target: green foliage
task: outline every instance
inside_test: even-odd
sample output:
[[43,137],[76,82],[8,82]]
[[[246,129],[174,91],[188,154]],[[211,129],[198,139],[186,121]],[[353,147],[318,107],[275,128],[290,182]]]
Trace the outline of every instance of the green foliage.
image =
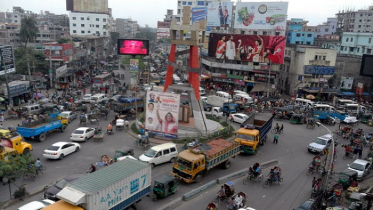
[[141,58],[143,57],[139,55],[134,57],[129,55],[124,55],[121,61],[121,64],[126,65],[130,64],[130,59],[139,59],[139,69],[145,69],[146,65],[145,66],[144,61],[147,62],[147,61]]
[[27,166],[31,165],[33,166],[35,162],[35,159],[29,154],[23,154],[25,155],[9,156],[8,162],[4,161],[0,161],[0,177],[3,177],[8,179],[19,178],[24,174],[22,173],[28,172],[32,174],[36,174],[36,170],[35,167],[30,168]]
[[61,38],[56,41],[60,44],[68,43],[71,41],[69,39],[65,38]]
[[153,28],[147,27],[143,28],[140,28],[139,32],[135,35],[135,38],[146,39],[150,39],[148,40],[152,41],[156,40],[156,32],[153,32],[152,29]]
[[330,88],[334,87],[337,76],[337,75],[335,72],[332,77],[329,78],[327,82],[329,87]]
[[133,123],[131,126],[132,133],[133,131],[135,134],[139,134],[141,132],[137,129],[136,124],[137,123]]
[[44,74],[48,73],[49,65],[48,61],[46,59],[45,61],[46,57],[43,51],[36,51],[32,48],[19,48],[14,50],[14,51],[16,70],[17,73],[20,74],[28,75],[27,59],[29,61],[30,71],[33,72],[33,70],[32,66],[35,66],[35,72],[41,72]]
[[34,42],[37,36],[37,34],[39,31],[37,27],[37,23],[35,19],[32,17],[25,17],[21,19],[20,37],[21,41],[25,43],[25,48],[27,47],[27,43],[30,42]]

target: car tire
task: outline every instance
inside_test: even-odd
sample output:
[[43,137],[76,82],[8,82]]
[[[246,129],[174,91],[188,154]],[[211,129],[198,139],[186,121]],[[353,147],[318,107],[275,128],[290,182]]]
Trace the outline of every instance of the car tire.
[[154,168],[155,166],[155,164],[153,163],[151,163],[151,168]]
[[75,152],[77,152],[81,149],[79,147],[76,147]]
[[60,160],[64,159],[64,154],[61,154],[59,158]]

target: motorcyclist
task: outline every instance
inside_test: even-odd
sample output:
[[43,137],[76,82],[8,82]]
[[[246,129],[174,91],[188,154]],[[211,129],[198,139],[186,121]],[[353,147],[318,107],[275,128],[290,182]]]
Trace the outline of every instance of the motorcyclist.
[[220,198],[224,198],[226,196],[224,186],[221,186],[221,189],[218,191],[217,196]]
[[273,172],[274,172],[274,176],[277,177],[277,180],[280,180],[280,168],[276,166],[275,165]]
[[111,123],[109,123],[107,127],[107,132],[110,132],[108,131],[113,132],[113,128]]
[[141,145],[142,143],[142,135],[140,134],[139,133],[137,137],[138,139],[138,144]]
[[94,164],[91,164],[91,166],[88,170],[87,173],[92,173],[96,171],[96,168]]

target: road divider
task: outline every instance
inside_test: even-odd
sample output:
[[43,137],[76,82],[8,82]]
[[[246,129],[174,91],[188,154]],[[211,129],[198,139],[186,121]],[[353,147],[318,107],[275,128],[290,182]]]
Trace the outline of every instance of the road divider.
[[182,196],[182,200],[185,201],[187,201],[191,199],[197,195],[204,192],[205,191],[217,185],[217,183],[215,179],[214,181],[212,181],[206,184],[191,191],[187,193],[186,193]]
[[170,202],[165,206],[159,209],[164,210],[171,210],[175,209],[179,206],[182,205],[183,201],[181,197],[178,198]]

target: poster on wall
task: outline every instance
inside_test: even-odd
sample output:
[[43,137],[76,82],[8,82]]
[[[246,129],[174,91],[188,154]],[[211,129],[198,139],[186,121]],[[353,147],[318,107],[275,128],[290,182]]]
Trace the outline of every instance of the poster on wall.
[[357,83],[356,90],[355,94],[356,93],[358,95],[363,95],[364,85],[364,83],[359,83],[361,82]]
[[340,89],[347,90],[351,90],[352,88],[354,78],[348,77],[350,78],[346,77],[341,77]]
[[234,28],[241,29],[252,29],[271,30],[282,31],[286,30],[287,14],[288,6],[288,2],[237,2],[236,4],[235,13]]
[[272,36],[252,35],[230,34],[222,34],[212,33],[209,35],[208,56],[220,59],[236,60],[253,62],[264,63],[270,63],[283,64],[284,52],[285,52],[286,36]]
[[139,68],[139,59],[130,59],[130,72],[138,72]]
[[145,124],[145,128],[149,133],[151,135],[175,139],[177,138],[178,126],[178,120],[180,99],[180,95],[171,93],[163,92],[147,91],[146,96],[146,107]]
[[233,2],[215,2],[213,3],[209,3],[207,13],[207,26],[227,27],[231,27],[231,21],[233,9]]

